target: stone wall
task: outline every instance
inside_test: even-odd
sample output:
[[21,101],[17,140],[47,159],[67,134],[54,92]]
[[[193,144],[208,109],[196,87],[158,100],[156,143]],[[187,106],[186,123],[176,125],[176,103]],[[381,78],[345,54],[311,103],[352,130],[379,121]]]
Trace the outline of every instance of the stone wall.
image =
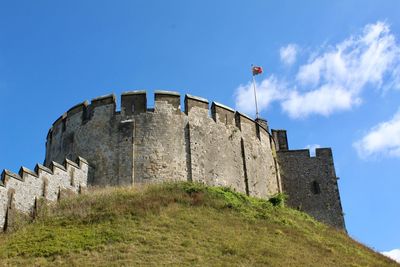
[[131,91],[121,94],[121,111],[117,111],[115,96],[109,95],[93,99],[90,104],[86,101],[72,108],[55,121],[47,136],[45,165],[49,166],[52,161],[60,162],[66,157],[75,159],[79,156],[86,158],[90,164],[88,184],[93,185],[130,185],[174,180],[197,181],[212,185],[228,186],[252,196],[266,198],[283,191],[289,195],[289,205],[309,213],[317,219],[339,228],[345,228],[332,156],[330,149],[318,149],[316,157],[310,157],[308,150],[289,150],[286,134],[286,130],[273,130],[270,134],[267,121],[260,119],[255,121],[243,114],[221,104],[212,102],[210,107],[207,99],[189,95],[185,96],[183,112],[180,107],[181,99],[179,93],[167,91],[155,91],[155,105],[153,109],[147,108],[147,96],[145,91]]
[[59,161],[66,157],[75,158],[79,156],[87,158],[91,165],[89,184],[94,185],[122,185],[173,180],[201,181],[211,185],[231,186],[240,192],[265,198],[279,192],[280,181],[273,158],[273,141],[268,131],[253,120],[221,104],[212,103],[210,117],[209,102],[203,98],[186,95],[184,113],[180,107],[180,95],[174,92],[164,91],[155,91],[155,109],[147,109],[146,91],[132,91],[121,94],[121,111],[116,111],[115,96],[110,95],[94,99],[89,103],[85,102],[72,108],[55,122],[49,132],[46,144],[46,166],[52,161]]
[[[131,122],[121,120],[120,114],[115,112],[115,95],[109,95],[93,99],[90,105],[85,102],[72,108],[58,119],[54,123],[48,135],[46,145],[46,159],[44,165],[48,167],[52,161],[61,162],[66,158],[75,159],[82,155],[88,160],[94,169],[90,171],[89,183],[100,185],[123,185],[132,183],[132,175],[126,169],[132,168],[133,151],[126,148],[132,145],[132,137],[133,127]],[[120,169],[122,165],[125,169]]]
[[230,120],[224,120],[222,123],[218,118],[216,121],[209,117],[208,100],[196,97],[190,96],[186,98],[187,113],[189,117],[188,134],[190,146],[191,168],[191,181],[203,182],[210,185],[229,186],[240,192],[246,193],[246,185],[241,146],[241,134],[238,128],[234,125],[234,121],[230,115]]
[[[277,157],[279,165],[283,191],[289,196],[287,205],[305,212],[309,214],[318,220],[326,223],[340,229],[345,229],[344,220],[336,176],[331,148],[317,148],[315,157],[311,157],[309,149],[295,150],[288,150],[286,131],[281,131],[277,135],[284,144],[277,142],[280,149],[277,153]],[[273,130],[273,135],[277,132]]]
[[155,105],[154,109],[131,117],[135,124],[135,128],[133,141],[134,159],[134,183],[147,183],[178,180],[187,180],[186,148],[185,131],[185,126],[187,123],[187,118],[180,110],[180,95],[171,92],[157,91],[155,97]]
[[21,168],[18,174],[12,172],[8,170],[4,170],[1,175],[0,186],[0,229],[5,229],[8,225],[8,219],[10,219],[10,215],[14,210],[29,215],[34,215],[36,205],[36,201],[41,198],[51,201],[55,201],[59,199],[61,195],[67,192],[80,192],[81,189],[87,186],[88,174],[88,164],[86,160],[79,157],[77,163],[71,161],[66,159],[63,166],[53,161],[50,165],[50,168],[37,164],[34,171],[28,169],[24,167]]

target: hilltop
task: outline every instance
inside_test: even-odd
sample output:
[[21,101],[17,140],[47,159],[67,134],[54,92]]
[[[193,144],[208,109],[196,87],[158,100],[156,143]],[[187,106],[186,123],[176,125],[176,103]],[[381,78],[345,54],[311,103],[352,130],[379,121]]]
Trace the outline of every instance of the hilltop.
[[267,201],[235,192],[228,188],[210,187],[193,183],[167,183],[160,185],[152,185],[135,188],[113,188],[89,189],[91,193],[86,193],[62,199],[57,203],[50,205],[40,205],[35,220],[29,223],[19,223],[13,231],[0,235],[0,265],[73,266],[168,265],[191,266],[371,266],[398,266],[396,263],[349,238],[345,233],[318,222],[306,214],[283,206],[283,196],[279,195]]

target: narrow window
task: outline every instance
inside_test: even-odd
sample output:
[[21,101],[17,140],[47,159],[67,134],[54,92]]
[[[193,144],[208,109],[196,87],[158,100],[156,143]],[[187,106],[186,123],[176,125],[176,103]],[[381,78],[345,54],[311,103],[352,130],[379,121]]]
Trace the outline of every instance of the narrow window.
[[71,169],[70,176],[71,180],[70,178],[70,186],[74,187],[75,185],[75,169]]
[[312,184],[312,190],[313,194],[320,194],[321,192],[319,184],[317,181],[313,181]]
[[12,209],[13,205],[14,196],[14,192],[10,192],[12,193],[9,193],[9,197],[8,201],[7,206],[8,209]]
[[47,195],[47,191],[48,183],[47,179],[44,179],[43,182],[42,195],[45,199]]

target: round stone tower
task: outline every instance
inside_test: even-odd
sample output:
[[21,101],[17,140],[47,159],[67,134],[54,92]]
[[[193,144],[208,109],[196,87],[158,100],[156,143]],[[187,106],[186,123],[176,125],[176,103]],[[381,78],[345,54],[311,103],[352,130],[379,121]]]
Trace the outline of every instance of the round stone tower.
[[155,91],[155,109],[147,109],[146,91],[132,91],[121,94],[121,111],[116,111],[116,103],[114,94],[93,99],[90,104],[86,101],[73,107],[54,122],[47,136],[45,165],[49,166],[52,161],[60,162],[67,158],[74,159],[80,156],[86,158],[89,163],[89,185],[127,185],[174,180],[198,181],[213,185],[229,186],[241,192],[260,197],[268,197],[281,191],[281,183],[274,155],[275,143],[269,132],[266,121],[256,121],[219,103],[212,102],[210,113],[208,100],[186,94],[184,102],[185,106],[184,113],[180,107],[181,99],[178,93],[166,91]]

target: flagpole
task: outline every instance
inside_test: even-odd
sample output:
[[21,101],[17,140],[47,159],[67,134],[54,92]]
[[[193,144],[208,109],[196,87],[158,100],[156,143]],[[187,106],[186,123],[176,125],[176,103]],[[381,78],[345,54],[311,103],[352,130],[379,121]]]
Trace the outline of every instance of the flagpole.
[[[252,78],[253,82],[254,94],[255,101],[256,113],[256,118],[257,120],[259,116],[258,109],[257,100],[256,87],[255,76],[252,71]],[[253,65],[252,66],[253,68]],[[253,69],[252,70],[253,72]]]

